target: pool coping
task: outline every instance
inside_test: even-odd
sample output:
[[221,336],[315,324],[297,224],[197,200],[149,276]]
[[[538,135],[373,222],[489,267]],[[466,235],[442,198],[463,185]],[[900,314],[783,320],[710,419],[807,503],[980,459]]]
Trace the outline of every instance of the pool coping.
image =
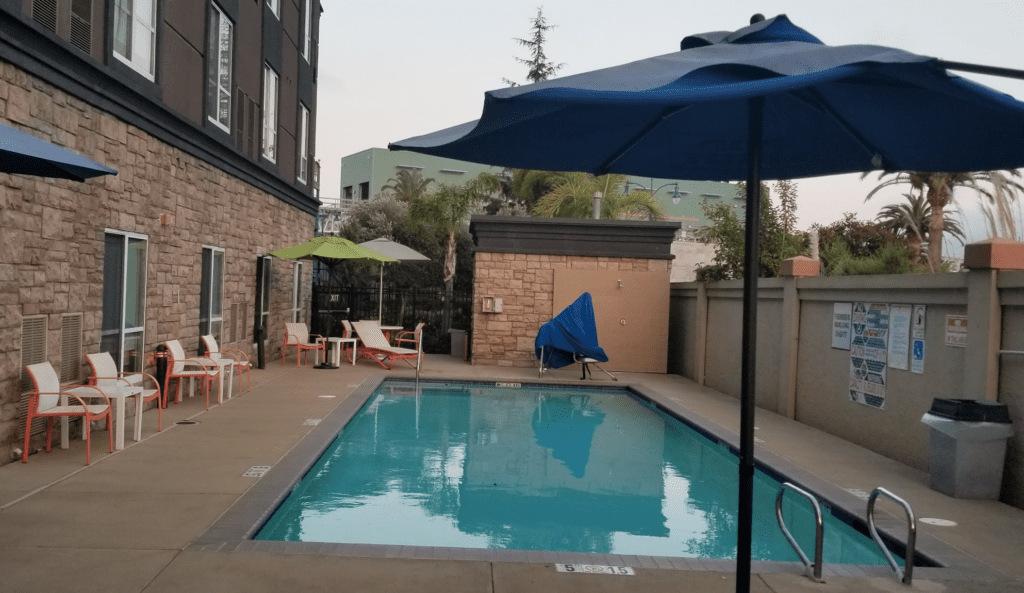
[[[260,541],[251,539],[372,395],[390,377],[374,375],[361,383],[249,489],[199,537],[184,549],[195,551],[234,553],[255,552],[289,554],[440,560],[535,563],[591,564],[654,569],[723,572],[736,572],[736,560],[522,550],[459,548],[372,544]],[[914,566],[913,575],[918,579],[972,581],[1005,581],[1009,577],[919,528],[916,546],[918,554],[939,565],[935,567]],[[860,521],[865,521],[866,501],[755,443],[756,464],[778,477],[810,490],[844,513]],[[611,389],[624,388],[735,451],[739,450],[739,435],[690,408],[636,383],[597,385],[588,382],[545,379],[517,379],[520,384]],[[824,564],[823,576],[870,578],[893,577],[890,567],[842,564]],[[883,537],[894,542],[903,542],[906,536],[906,520],[876,508],[876,528]],[[753,561],[750,568],[753,574],[805,574],[804,566],[798,562]],[[495,384],[501,382],[430,378],[423,383],[446,383]]]

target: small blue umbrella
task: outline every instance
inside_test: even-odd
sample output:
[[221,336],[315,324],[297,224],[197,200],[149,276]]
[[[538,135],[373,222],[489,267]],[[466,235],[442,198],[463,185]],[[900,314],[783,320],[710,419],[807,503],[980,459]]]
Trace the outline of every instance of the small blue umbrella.
[[116,175],[117,171],[93,161],[83,156],[2,124],[0,124],[0,173],[6,173],[68,179],[82,182],[88,178],[104,175]]
[[[486,93],[481,120],[392,144],[389,148],[506,167],[720,181],[747,180],[744,270],[737,591],[749,591],[752,522],[756,317],[760,191],[761,179],[792,179],[872,170],[967,171],[1024,168],[1024,104],[1005,94],[948,73],[952,69],[1022,78],[1019,71],[937,60],[892,48],[870,45],[828,46],[781,15],[767,20],[756,14],[751,25],[733,32],[708,33],[684,38],[680,51],[616,67]],[[913,570],[909,558],[904,582]]]

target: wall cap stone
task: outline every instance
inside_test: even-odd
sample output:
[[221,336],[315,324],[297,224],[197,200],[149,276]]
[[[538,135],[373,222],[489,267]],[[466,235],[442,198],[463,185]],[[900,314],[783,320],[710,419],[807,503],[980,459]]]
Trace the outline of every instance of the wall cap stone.
[[983,241],[972,243],[965,246],[964,251],[964,267],[972,269],[1024,270],[1024,242],[1001,238],[991,238]]
[[784,277],[811,277],[818,276],[820,271],[820,264],[818,260],[804,256],[795,256],[781,261],[780,275]]
[[627,221],[563,218],[487,216],[475,216],[471,218],[470,228],[476,252],[536,254],[651,259],[672,259],[671,246],[681,223],[662,221]]

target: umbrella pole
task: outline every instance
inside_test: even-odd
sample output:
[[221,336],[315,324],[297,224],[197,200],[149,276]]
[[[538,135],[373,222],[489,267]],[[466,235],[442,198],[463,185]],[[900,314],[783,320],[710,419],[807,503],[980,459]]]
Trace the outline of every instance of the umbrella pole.
[[379,312],[378,321],[379,325],[383,325],[382,316],[382,310],[383,288],[383,263],[379,264],[380,270],[380,281],[379,308]]
[[750,587],[753,513],[755,389],[758,277],[760,253],[759,234],[761,199],[761,156],[763,132],[763,116],[764,98],[750,98],[748,116],[748,175],[746,183],[746,204],[744,272],[742,357],[739,492],[736,592],[749,593]]

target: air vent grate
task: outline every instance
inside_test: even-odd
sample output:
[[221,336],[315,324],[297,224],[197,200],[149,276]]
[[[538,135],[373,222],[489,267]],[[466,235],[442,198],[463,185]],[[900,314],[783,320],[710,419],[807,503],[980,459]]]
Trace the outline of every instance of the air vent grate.
[[70,24],[70,41],[76,47],[87,54],[91,53],[91,23],[87,20],[75,14],[72,14]]
[[79,382],[82,356],[82,313],[64,315],[62,319],[61,347],[60,380],[62,384]]
[[50,31],[56,32],[57,14],[57,0],[33,0],[32,7],[32,19]]

